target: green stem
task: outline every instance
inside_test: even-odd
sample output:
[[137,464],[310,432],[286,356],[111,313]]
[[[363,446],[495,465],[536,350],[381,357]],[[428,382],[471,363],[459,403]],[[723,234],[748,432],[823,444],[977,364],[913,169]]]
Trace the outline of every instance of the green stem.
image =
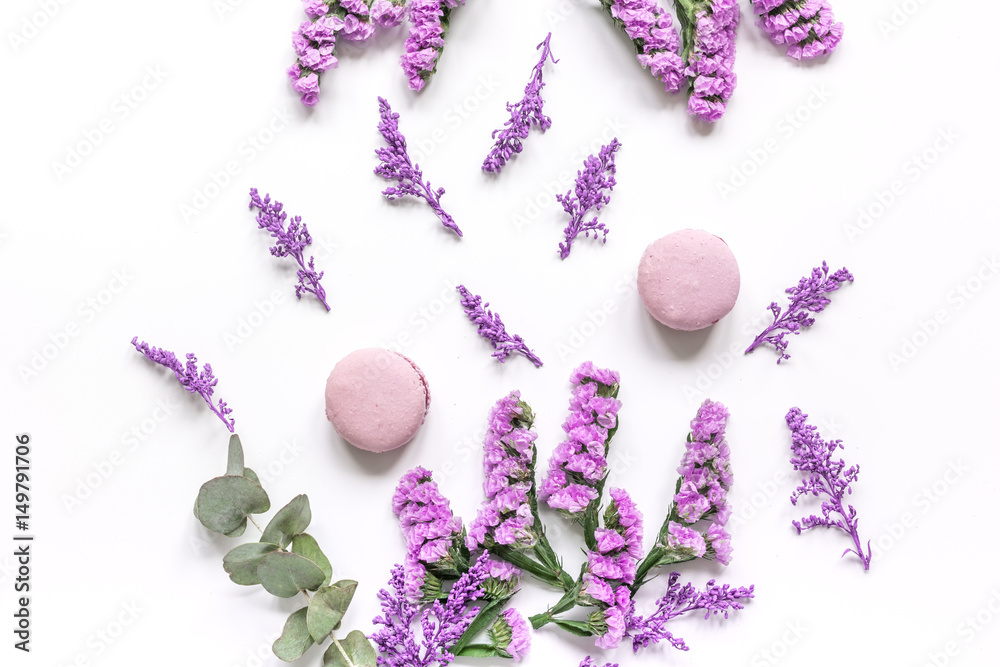
[[506,596],[492,601],[482,607],[473,621],[456,643],[449,649],[454,655],[459,655],[463,649],[470,645],[472,639],[491,624],[510,600],[512,596]]

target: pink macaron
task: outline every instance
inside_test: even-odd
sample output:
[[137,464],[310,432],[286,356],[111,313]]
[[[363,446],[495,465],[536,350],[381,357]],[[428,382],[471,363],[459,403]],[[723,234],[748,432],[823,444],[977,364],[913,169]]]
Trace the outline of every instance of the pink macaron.
[[382,348],[370,348],[353,351],[336,364],[327,381],[325,396],[327,417],[341,437],[357,448],[373,452],[385,452],[398,448],[413,439],[425,419],[430,402],[430,395],[425,376],[417,365],[403,355]]
[[640,262],[638,276],[638,291],[647,310],[656,320],[670,328],[683,331],[699,330],[714,324],[731,311],[735,304],[740,288],[740,273],[735,257],[727,244],[719,237],[701,230],[684,229],[664,236],[647,247]]

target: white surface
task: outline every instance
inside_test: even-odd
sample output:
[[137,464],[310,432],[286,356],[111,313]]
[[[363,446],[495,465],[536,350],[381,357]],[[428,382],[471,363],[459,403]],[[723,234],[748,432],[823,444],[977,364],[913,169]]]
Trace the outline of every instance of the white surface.
[[[699,398],[685,390],[713,374],[707,393],[731,407],[736,510],[757,505],[734,530],[735,557],[731,567],[685,566],[685,577],[757,585],[758,599],[726,623],[685,618],[673,628],[693,647],[689,654],[658,647],[633,658],[626,647],[607,657],[628,665],[923,664],[953,641],[959,651],[947,664],[989,665],[1000,649],[1000,578],[992,566],[998,547],[996,501],[997,254],[995,45],[955,28],[997,24],[998,5],[978,2],[974,18],[955,13],[948,3],[835,2],[847,38],[828,63],[799,67],[769,45],[745,15],[738,42],[739,86],[726,118],[709,131],[688,119],[681,100],[663,95],[593,2],[476,0],[457,12],[439,72],[423,95],[410,94],[397,64],[403,32],[344,54],[312,113],[299,107],[282,73],[292,57],[288,35],[303,17],[297,2],[221,2],[67,2],[17,51],[9,41],[44,3],[10,0],[1,11],[5,213],[0,219],[0,276],[4,357],[0,430],[9,454],[17,431],[33,436],[33,648],[29,657],[11,649],[12,557],[2,547],[3,664],[124,666],[144,662],[237,666],[280,665],[267,648],[296,604],[231,584],[220,561],[233,542],[206,534],[189,512],[199,484],[224,470],[227,433],[210,412],[130,348],[132,336],[212,363],[255,469],[272,471],[265,483],[276,507],[302,491],[312,498],[315,534],[341,574],[362,582],[346,626],[369,630],[379,589],[404,548],[387,503],[396,479],[414,464],[433,468],[457,511],[469,519],[480,501],[479,439],[489,404],[514,387],[537,409],[541,461],[559,441],[572,367],[587,359],[622,371],[624,405],[612,483],[631,489],[653,532],[667,506],[686,429]],[[336,361],[354,348],[395,342],[427,372],[435,402],[415,442],[387,456],[364,456],[340,442],[323,416],[323,382]],[[733,313],[706,333],[668,333],[646,315],[629,281],[648,242],[687,225],[723,235],[740,261],[744,288]],[[796,404],[848,445],[844,456],[863,467],[855,495],[863,534],[892,546],[866,575],[834,533],[795,536],[784,412]],[[857,275],[811,331],[791,341],[791,363],[776,368],[772,349],[730,358],[750,341],[769,301],[824,259]],[[386,204],[374,168],[378,94],[390,98],[412,147],[438,136],[420,162],[467,236],[459,242],[419,203]],[[623,141],[613,202],[601,216],[612,230],[606,247],[580,239],[566,262],[556,256],[565,216],[544,188],[559,192],[604,131]],[[294,271],[273,259],[245,204],[250,186],[271,192],[308,223],[334,312],[293,299]],[[535,57],[533,48],[551,28],[558,65],[545,67],[547,111],[555,123],[494,181],[477,169],[508,101],[518,99]],[[455,280],[482,294],[547,363],[538,371],[520,357],[498,366],[453,299]],[[536,634],[529,665],[576,666],[590,645],[548,629]],[[81,165],[59,181],[52,167],[107,117],[113,130]],[[898,178],[903,194],[852,243],[845,227]],[[240,170],[199,215],[185,222],[180,211],[232,160]],[[755,150],[773,153],[735,194],[724,200],[717,186]],[[70,324],[79,332],[27,381],[17,370]],[[72,511],[64,501],[116,452],[121,463]],[[545,516],[572,570],[580,561],[579,542],[555,517]],[[233,346],[229,337],[268,299],[281,299],[245,342]],[[926,171],[912,171],[912,156],[931,149],[942,131],[957,137]],[[530,583],[515,601],[526,614],[541,610],[557,596]],[[148,68],[164,73],[128,115],[118,98],[142,84]],[[110,645],[99,638],[131,604],[142,611]],[[888,356],[914,335],[925,344],[907,364],[894,369]],[[879,30],[897,3],[915,11],[888,37]],[[2,515],[4,545],[14,531],[9,480]],[[260,150],[247,143],[272,123],[282,129]],[[917,334],[937,312],[947,318],[928,342]],[[970,301],[955,289],[990,274]],[[124,273],[128,284],[96,311],[87,299],[106,300]],[[981,632],[962,624],[988,605]],[[908,512],[917,525],[888,536]],[[775,649],[784,657],[771,663],[760,652]],[[953,461],[966,468],[945,484]],[[934,504],[919,496],[939,483]],[[786,115],[809,116],[794,130]]]

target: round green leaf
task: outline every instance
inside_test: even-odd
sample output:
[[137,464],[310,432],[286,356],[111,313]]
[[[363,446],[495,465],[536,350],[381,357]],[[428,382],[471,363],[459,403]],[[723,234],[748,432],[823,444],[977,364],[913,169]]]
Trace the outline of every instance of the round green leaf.
[[230,437],[229,447],[227,469],[226,475],[239,476],[243,475],[244,467],[244,452],[238,435],[234,434]]
[[307,607],[303,607],[289,616],[285,624],[281,635],[272,646],[272,650],[277,657],[286,662],[291,662],[300,658],[314,643],[306,627],[306,619]]
[[329,585],[332,579],[333,571],[332,566],[327,558],[318,545],[315,539],[307,533],[303,533],[293,537],[291,551],[308,559],[320,567],[324,572],[326,576],[323,586]]
[[259,564],[257,573],[261,584],[267,591],[278,597],[289,598],[295,596],[301,590],[315,590],[322,586],[326,575],[318,566],[307,559],[296,554],[278,551],[265,556]]
[[337,642],[332,643],[325,652],[323,658],[323,667],[376,667],[377,659],[375,650],[367,638],[362,632],[356,630],[349,633],[345,639],[339,640],[339,647]]
[[247,478],[259,484],[261,483],[258,476],[252,469],[248,468],[244,468],[242,475]]
[[280,545],[283,549],[289,545],[293,537],[305,531],[311,520],[311,513],[308,498],[304,493],[292,499],[287,505],[280,509],[268,524],[263,533],[260,541]]
[[240,585],[255,585],[261,583],[257,571],[260,563],[266,555],[279,551],[278,545],[256,542],[239,545],[227,553],[223,560],[223,566],[225,570],[229,574],[232,581]]
[[231,536],[241,535],[246,526],[246,517],[251,514],[258,514],[270,510],[270,502],[266,493],[260,485],[242,476],[227,475],[210,480],[201,487],[196,503],[195,514],[204,526],[211,531]]
[[357,582],[350,580],[342,580],[331,586],[324,587],[316,591],[312,598],[307,615],[307,622],[309,633],[317,643],[322,642],[325,637],[331,633],[340,622],[349,607],[357,586]]

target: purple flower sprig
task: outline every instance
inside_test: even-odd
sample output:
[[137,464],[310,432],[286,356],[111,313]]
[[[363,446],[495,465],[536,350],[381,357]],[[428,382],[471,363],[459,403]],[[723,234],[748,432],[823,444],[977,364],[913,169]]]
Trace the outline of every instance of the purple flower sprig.
[[683,0],[676,3],[684,46],[684,59],[687,64],[685,72],[689,82],[688,99],[688,113],[703,121],[714,122],[721,118],[735,89],[737,80],[734,70],[736,32],[740,17],[740,12],[737,0]]
[[400,61],[403,70],[408,79],[408,86],[415,91],[421,91],[437,68],[438,61],[445,44],[444,39],[450,27],[450,13],[460,4],[465,5],[465,0],[410,0],[408,6],[411,27],[404,45],[405,52]]
[[817,527],[832,527],[842,530],[850,536],[854,544],[854,549],[848,548],[841,554],[854,553],[861,560],[866,571],[870,569],[871,557],[871,546],[869,541],[865,552],[862,547],[858,529],[859,520],[854,506],[845,503],[845,496],[852,493],[851,485],[858,480],[859,466],[846,467],[845,460],[832,457],[836,451],[844,448],[841,440],[822,440],[816,427],[805,422],[809,416],[796,407],[792,407],[784,417],[792,435],[792,456],[790,461],[794,469],[806,475],[790,498],[792,505],[797,505],[798,500],[804,496],[822,497],[821,516],[811,515],[800,520],[792,522],[798,533]]
[[489,302],[484,303],[481,296],[472,294],[464,285],[459,285],[457,289],[461,296],[461,304],[469,320],[477,325],[477,331],[480,337],[490,342],[494,350],[492,356],[503,363],[511,352],[519,352],[529,359],[537,368],[543,365],[540,358],[529,349],[523,339],[518,335],[512,335],[507,332],[499,315],[488,310]]
[[399,114],[393,112],[388,102],[384,98],[379,97],[380,120],[378,128],[387,146],[376,149],[376,154],[380,161],[373,173],[388,180],[395,180],[397,185],[388,187],[381,193],[390,201],[407,195],[423,199],[437,215],[444,226],[461,237],[463,233],[451,216],[441,208],[440,199],[445,193],[444,188],[433,189],[429,181],[424,181],[422,172],[418,164],[413,164],[408,154],[406,139],[400,131],[398,126]]
[[680,38],[672,22],[670,13],[660,6],[658,0],[601,0],[602,5],[618,28],[624,31],[633,42],[638,60],[643,67],[649,69],[654,78],[663,83],[666,92],[675,93],[679,91],[686,80],[685,66],[680,54]]
[[296,297],[301,300],[303,293],[313,294],[327,310],[331,310],[326,298],[326,293],[320,282],[324,274],[323,271],[316,272],[313,255],[306,263],[303,250],[313,242],[306,225],[302,222],[300,216],[294,216],[286,227],[287,214],[283,209],[283,204],[276,200],[272,200],[268,194],[261,198],[256,188],[251,188],[249,209],[258,209],[256,221],[260,229],[267,231],[277,241],[270,249],[271,255],[278,258],[285,257],[292,257],[300,267],[297,273],[298,283],[295,288]]
[[[579,667],[598,667],[597,664],[591,656],[588,656],[580,663]],[[605,663],[604,667],[619,667],[618,663]]]
[[801,278],[797,286],[784,290],[788,294],[789,304],[784,312],[775,301],[770,304],[769,308],[775,320],[760,333],[745,351],[747,355],[765,342],[773,345],[779,353],[778,364],[791,357],[787,352],[788,342],[785,337],[789,334],[799,335],[801,330],[814,324],[816,319],[810,314],[822,312],[832,301],[825,295],[840,289],[844,282],[854,282],[854,276],[844,267],[830,275],[828,264],[824,261],[821,267],[814,268],[809,276]]
[[[617,182],[615,178],[616,171],[615,156],[622,144],[614,137],[609,144],[602,146],[597,156],[591,155],[585,161],[583,170],[578,171],[574,191],[556,195],[564,210],[571,218],[564,231],[565,240],[559,244],[560,256],[563,260],[569,256],[573,242],[581,232],[588,238],[593,233],[595,239],[601,234],[602,243],[606,243],[608,229],[603,222],[598,222],[598,214],[603,207],[610,202],[610,194]],[[593,209],[595,215],[589,220],[585,220],[586,213]]]
[[510,115],[503,128],[495,130],[491,135],[495,142],[483,163],[482,170],[486,172],[499,173],[510,158],[521,152],[523,148],[522,141],[527,138],[532,126],[537,126],[543,134],[551,125],[551,119],[543,113],[544,101],[540,93],[545,85],[542,76],[542,69],[549,58],[553,64],[557,63],[550,49],[551,31],[542,43],[535,48],[543,50],[541,56],[533,70],[531,78],[525,88],[523,98],[515,104],[507,103],[507,110]]
[[405,0],[315,0],[303,0],[304,10],[310,21],[303,22],[293,34],[292,43],[297,57],[295,63],[287,70],[293,89],[298,93],[303,104],[310,107],[317,105],[320,94],[320,77],[327,71],[337,67],[338,61],[335,55],[337,38],[347,41],[363,42],[371,38],[377,28],[387,28],[399,25],[405,10]]
[[173,352],[164,349],[149,346],[145,341],[139,342],[136,336],[131,342],[135,349],[151,361],[172,370],[183,388],[191,393],[200,395],[232,434],[234,433],[235,419],[230,417],[232,410],[223,400],[219,399],[217,405],[213,399],[214,389],[218,381],[213,373],[211,365],[207,363],[199,370],[196,356],[192,353],[186,354],[186,363],[182,364]]
[[776,45],[787,45],[786,54],[796,60],[808,60],[830,54],[837,48],[844,34],[844,24],[835,21],[832,9],[827,0],[752,0],[753,7],[758,16],[757,24]]
[[754,598],[754,586],[733,588],[727,584],[720,586],[713,580],[708,581],[704,590],[698,590],[690,583],[682,585],[678,582],[680,575],[677,571],[669,576],[667,590],[663,596],[657,600],[655,612],[646,617],[634,616],[629,619],[628,632],[632,639],[634,652],[665,640],[678,650],[689,650],[683,639],[674,635],[665,627],[670,620],[695,611],[705,611],[705,620],[715,614],[722,614],[724,618],[729,618],[729,612],[744,609],[742,601]]

